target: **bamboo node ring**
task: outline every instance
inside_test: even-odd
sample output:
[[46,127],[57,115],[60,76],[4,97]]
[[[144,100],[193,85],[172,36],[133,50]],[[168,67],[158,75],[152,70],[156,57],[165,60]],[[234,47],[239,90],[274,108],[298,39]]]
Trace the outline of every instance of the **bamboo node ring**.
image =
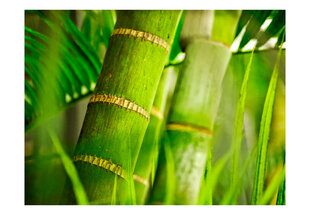
[[99,102],[111,104],[120,106],[121,108],[125,108],[126,110],[133,111],[139,114],[149,120],[150,117],[148,112],[145,109],[131,101],[124,98],[119,97],[114,95],[108,94],[110,95],[104,94],[94,94],[90,99],[89,103],[95,103]]
[[117,28],[112,31],[111,37],[115,35],[128,35],[128,37],[133,36],[131,37],[137,38],[141,38],[142,41],[148,41],[159,46],[163,48],[164,48],[168,53],[170,49],[170,45],[167,41],[160,37],[151,33],[138,30],[131,29],[125,28]]
[[211,136],[213,135],[211,130],[207,128],[202,127],[188,124],[180,123],[169,123],[166,125],[166,129],[169,130],[174,130],[185,131],[190,132],[191,131],[203,133],[209,135],[207,136]]
[[149,187],[149,183],[148,180],[147,180],[136,174],[133,174],[133,180],[134,180],[140,183],[146,185],[144,186]]
[[77,155],[73,157],[73,162],[77,162],[79,161],[91,164],[91,165],[95,165],[102,168],[107,170],[123,178],[125,178],[123,170],[123,168],[118,164],[113,163],[111,159],[107,160],[102,158],[90,155],[86,155],[80,154],[82,155]]
[[151,109],[151,115],[155,116],[156,117],[160,120],[163,120],[163,114],[162,113],[157,107],[153,105]]

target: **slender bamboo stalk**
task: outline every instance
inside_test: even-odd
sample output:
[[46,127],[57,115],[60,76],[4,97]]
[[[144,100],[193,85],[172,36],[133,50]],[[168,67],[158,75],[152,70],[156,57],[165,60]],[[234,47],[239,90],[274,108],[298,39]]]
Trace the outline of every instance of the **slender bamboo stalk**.
[[135,168],[134,174],[135,186],[137,198],[137,204],[144,204],[146,200],[147,196],[149,190],[152,185],[151,173],[155,171],[156,167],[159,147],[159,140],[161,136],[162,125],[165,120],[165,115],[166,109],[168,109],[171,102],[171,97],[173,93],[176,83],[178,70],[178,66],[168,66],[163,72],[154,101],[151,112],[150,121],[146,132],[144,138],[139,154]]
[[[201,183],[205,170],[208,149],[208,145],[212,138],[212,132],[221,94],[221,85],[231,54],[228,46],[220,42],[210,40],[213,20],[210,21],[210,15],[212,18],[213,11],[187,11],[185,17],[183,30],[191,29],[191,32],[181,32],[181,44],[185,45],[186,58],[181,69],[179,79],[173,99],[167,123],[167,132],[168,136],[167,141],[162,144],[167,145],[168,151],[171,150],[174,173],[175,182],[174,186],[169,185],[173,192],[173,198],[169,197],[169,203],[178,204],[196,204],[198,197]],[[169,165],[165,159],[159,159],[158,170],[151,198],[151,202],[155,204],[159,204],[163,202],[166,195],[171,194],[161,191],[169,188],[168,181],[164,182],[170,174]],[[205,27],[204,33],[199,30],[201,23],[205,20],[210,27]],[[186,27],[186,24],[191,25],[191,27]]]
[[[149,115],[161,74],[166,61],[180,16],[181,11],[119,11],[118,20],[112,33],[102,69],[93,96],[90,101],[74,156],[76,166],[90,201],[95,201],[102,204],[110,204],[112,199],[113,187],[115,179],[115,174],[118,175],[115,203],[120,204],[133,203],[128,186],[132,180],[132,173],[149,119]],[[72,202],[72,193],[66,199]]]

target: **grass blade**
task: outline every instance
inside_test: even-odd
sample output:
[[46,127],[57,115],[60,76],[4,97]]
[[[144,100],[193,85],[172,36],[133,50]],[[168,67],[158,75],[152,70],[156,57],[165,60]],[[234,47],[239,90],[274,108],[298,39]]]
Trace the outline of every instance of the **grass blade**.
[[212,198],[213,200],[213,192],[219,180],[219,177],[227,162],[229,158],[229,153],[227,153],[212,167],[211,171],[209,171],[208,170],[206,179],[202,186],[201,191],[201,192],[198,203],[200,205],[212,205],[213,203]]
[[276,204],[279,205],[284,205],[286,204],[285,199],[285,183],[286,185],[285,175],[282,183],[280,187],[279,188],[277,199],[277,200]]
[[74,192],[77,200],[78,205],[88,205],[88,200],[86,194],[86,193],[80,180],[78,174],[74,165],[70,158],[66,153],[63,148],[59,140],[53,131],[49,131],[49,134],[53,144],[56,149],[56,150],[59,155],[62,162],[64,166],[64,168],[70,179],[72,183]]
[[254,53],[254,49],[253,49],[249,62],[246,69],[241,88],[240,92],[240,96],[238,102],[235,116],[232,142],[232,146],[231,167],[231,186],[236,186],[236,184],[238,180],[239,164],[240,156],[240,150],[242,141],[243,133],[244,117],[245,103],[247,91],[247,87],[253,59]]
[[267,154],[267,150],[269,139],[271,122],[272,118],[273,107],[275,96],[275,94],[279,72],[279,64],[281,57],[282,45],[279,50],[277,60],[272,74],[267,93],[265,101],[262,115],[259,135],[258,144],[258,152],[256,172],[253,191],[252,196],[252,204],[258,204],[261,200],[263,193],[265,175],[265,171]]
[[254,160],[255,159],[256,147],[254,147],[251,151],[251,152],[248,156],[241,169],[239,179],[236,184],[235,186],[230,186],[229,190],[227,191],[222,200],[220,203],[222,205],[233,205],[237,203],[238,197],[240,192],[242,188],[243,183],[245,179],[244,178],[246,174],[249,170],[251,166],[251,164]]
[[280,173],[281,174],[278,174],[270,184],[264,193],[262,197],[259,201],[258,204],[260,205],[264,205],[268,204],[277,191],[281,183],[282,182],[284,181],[285,173],[285,167],[284,165]]

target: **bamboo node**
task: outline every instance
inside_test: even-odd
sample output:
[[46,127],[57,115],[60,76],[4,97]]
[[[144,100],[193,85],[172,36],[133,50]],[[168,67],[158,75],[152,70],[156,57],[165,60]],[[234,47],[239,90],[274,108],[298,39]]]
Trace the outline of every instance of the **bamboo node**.
[[142,41],[148,41],[159,46],[163,48],[164,48],[168,53],[170,49],[170,45],[167,41],[160,37],[156,35],[150,33],[132,29],[124,28],[117,28],[119,29],[114,29],[111,35],[111,37],[115,35],[128,35],[128,37],[133,36],[131,37],[137,38],[141,38]]
[[180,123],[170,123],[166,125],[166,129],[168,130],[172,130],[187,131],[193,131],[203,133],[209,135],[207,136],[212,136],[213,134],[211,130],[207,128],[202,127],[188,124]]
[[149,181],[136,174],[133,174],[133,180],[134,180],[140,183],[146,185],[144,186],[149,187]]
[[[122,108],[124,107],[125,109],[131,111],[129,112],[134,111],[140,115],[144,117],[145,117],[148,121],[150,117],[148,112],[145,109],[131,101],[124,98],[119,97],[114,95],[108,94],[110,95],[102,94],[94,94],[90,99],[89,103],[95,103],[99,102],[111,104],[120,106]],[[138,111],[139,110],[141,111]]]
[[77,155],[72,158],[73,162],[77,162],[80,161],[85,163],[89,163],[90,165],[94,165],[98,167],[100,167],[117,175],[125,179],[125,176],[124,176],[122,167],[118,164],[113,163],[111,159],[107,160],[102,158],[90,155]]
[[155,116],[156,117],[160,120],[163,120],[163,114],[162,113],[157,107],[153,105],[151,109],[151,115]]

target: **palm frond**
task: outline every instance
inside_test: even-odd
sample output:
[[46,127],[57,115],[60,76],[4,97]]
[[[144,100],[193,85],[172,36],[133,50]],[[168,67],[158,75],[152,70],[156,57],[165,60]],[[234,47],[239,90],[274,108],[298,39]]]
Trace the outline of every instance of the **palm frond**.
[[[243,10],[241,15],[235,36],[235,40],[240,35],[240,42],[237,48],[239,52],[251,41],[257,41],[256,49],[260,49],[267,43],[269,39],[274,38],[278,40],[272,48],[278,48],[281,44],[281,39],[283,34],[286,33],[281,31],[285,25],[285,10]],[[244,30],[244,33],[241,31]]]
[[[48,118],[63,110],[75,102],[91,94],[95,86],[101,68],[102,62],[97,53],[96,49],[71,20],[68,13],[61,11],[54,12],[26,11],[26,13],[35,13],[39,18],[42,24],[42,33],[25,26],[25,111],[25,118],[26,132],[31,128]],[[55,78],[56,80],[52,89],[49,89],[57,102],[56,107],[49,112],[41,103],[43,93],[46,83]],[[111,35],[111,23],[109,19],[108,28],[103,21],[101,28],[106,39]],[[57,56],[53,55],[51,49],[56,50]],[[52,63],[55,71],[49,71]],[[104,20],[109,16],[105,13]],[[112,13],[108,14],[112,17]]]

